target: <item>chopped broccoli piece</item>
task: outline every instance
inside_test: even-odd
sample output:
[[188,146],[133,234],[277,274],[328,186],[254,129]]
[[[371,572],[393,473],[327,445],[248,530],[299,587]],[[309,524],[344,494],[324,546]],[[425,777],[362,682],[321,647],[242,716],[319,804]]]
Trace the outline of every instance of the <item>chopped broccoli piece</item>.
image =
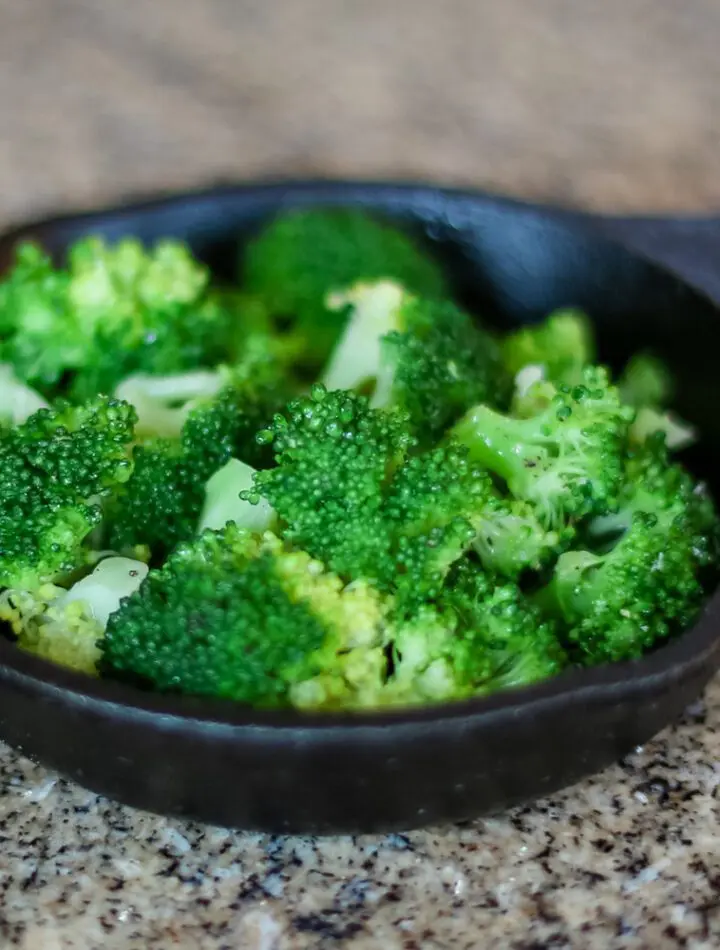
[[542,619],[538,611],[511,582],[496,583],[486,574],[463,560],[454,568],[437,608],[423,607],[415,617],[397,630],[393,642],[393,673],[388,682],[383,698],[385,702],[409,704],[443,700],[453,700],[532,684],[558,674],[568,662],[552,623]]
[[506,370],[513,378],[528,365],[542,367],[544,378],[557,385],[573,385],[580,383],[584,367],[595,362],[595,343],[592,325],[585,314],[577,310],[560,310],[551,314],[541,323],[523,327],[505,337],[501,343],[501,353]]
[[149,252],[135,239],[124,239],[110,247],[100,238],[88,237],[72,246],[66,268],[55,269],[47,256],[32,243],[19,247],[15,267],[0,285],[0,334],[5,338],[0,348],[1,359],[12,365],[19,378],[49,398],[63,393],[80,403],[100,393],[111,393],[119,381],[134,373],[169,374],[213,365],[221,360],[228,340],[234,332],[238,316],[227,295],[216,294],[209,286],[209,270],[194,259],[182,243],[162,240]]
[[179,437],[188,415],[198,400],[214,396],[223,388],[224,375],[219,371],[200,370],[167,376],[156,376],[140,373],[128,377],[119,384],[114,393],[115,397],[133,405],[139,417],[134,431],[137,438],[159,437],[168,438]]
[[359,281],[394,279],[411,291],[428,297],[443,297],[447,289],[440,267],[425,254],[414,240],[397,228],[384,223],[361,210],[337,209],[297,209],[280,214],[263,229],[259,235],[246,246],[244,256],[244,282],[247,290],[260,298],[274,315],[291,318],[297,331],[305,339],[307,363],[321,366],[346,323],[344,313],[327,309],[325,302],[329,292],[343,289]]
[[257,472],[253,492],[267,499],[285,523],[282,536],[307,550],[341,576],[368,579],[389,577],[393,572],[386,529],[381,512],[384,485],[414,444],[404,414],[369,410],[366,398],[345,391],[327,392],[323,386],[315,385],[310,396],[291,401],[284,415],[278,414],[268,428],[259,433],[260,443],[273,445],[277,467]]
[[41,409],[17,427],[0,430],[0,587],[32,589],[73,568],[81,556],[83,542],[100,520],[99,501],[127,481],[132,471],[128,445],[132,437],[135,414],[130,405],[99,396],[93,401],[78,407],[63,405],[53,410]]
[[118,609],[123,599],[135,592],[148,572],[147,566],[142,562],[122,557],[108,557],[101,560],[92,572],[66,590],[56,585],[46,584],[34,591],[11,589],[0,592],[0,620],[9,623],[21,648],[43,658],[78,671],[94,675],[100,654],[98,643],[102,636],[110,615]]
[[583,663],[595,663],[634,658],[694,619],[704,594],[704,576],[716,574],[718,562],[718,523],[714,508],[706,492],[679,466],[668,463],[662,438],[653,440],[640,452],[629,457],[626,467],[626,477],[617,512],[591,522],[588,534],[603,551],[575,550],[560,555],[551,583],[538,596],[538,602],[565,624],[568,638]]
[[[282,534],[328,564],[331,569],[346,579],[364,579],[397,594],[397,610],[406,615],[438,596],[449,568],[476,540],[491,566],[515,576],[528,568],[539,567],[558,551],[566,535],[543,529],[527,506],[501,501],[488,474],[470,461],[466,447],[450,444],[408,457],[414,445],[406,416],[399,410],[388,412],[370,409],[367,398],[345,391],[329,392],[317,385],[310,398],[293,401],[262,436],[274,446],[277,466],[256,474],[252,493],[267,500],[283,521]],[[511,514],[523,518],[524,535],[521,540],[503,538]]]
[[256,433],[271,420],[275,409],[282,404],[282,398],[260,372],[255,373],[245,365],[234,371],[222,371],[223,387],[216,396],[195,400],[187,413],[179,439],[151,439],[134,447],[134,475],[112,501],[107,514],[109,531],[108,542],[113,549],[123,550],[138,544],[149,545],[155,563],[182,541],[191,539],[195,534],[204,503],[207,481],[233,457],[253,466],[265,464],[269,450],[255,439]]
[[[232,699],[264,706],[287,705],[291,690],[302,706],[331,705],[341,697],[344,706],[380,689],[384,672],[384,604],[369,587],[344,590],[341,581],[304,553],[289,551],[272,534],[260,539],[230,524],[222,532],[206,532],[192,543],[181,545],[111,617],[102,645],[105,667],[116,674],[136,676],[157,688]],[[358,664],[356,651],[367,656]]]
[[452,430],[453,437],[470,449],[471,457],[505,481],[512,495],[531,504],[542,524],[552,530],[592,514],[601,514],[614,504],[622,476],[621,453],[633,411],[621,404],[617,390],[610,383],[606,371],[599,367],[585,367],[580,384],[573,387],[559,386],[551,404],[537,415],[528,419],[515,419],[504,416],[483,405],[470,410]]
[[352,307],[350,320],[334,351],[323,376],[323,383],[329,389],[356,389],[371,396],[371,406],[380,408],[397,407],[408,411],[414,430],[431,444],[472,405],[482,402],[495,406],[506,405],[510,384],[501,370],[497,344],[489,334],[476,326],[468,315],[450,302],[422,299],[407,293],[396,283],[382,281],[373,284],[357,283],[349,291],[331,295],[330,306],[336,308]]

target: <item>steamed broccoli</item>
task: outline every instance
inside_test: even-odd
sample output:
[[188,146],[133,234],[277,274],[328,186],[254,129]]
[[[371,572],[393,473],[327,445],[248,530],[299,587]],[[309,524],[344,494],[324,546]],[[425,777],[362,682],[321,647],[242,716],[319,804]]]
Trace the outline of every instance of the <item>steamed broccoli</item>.
[[111,556],[102,559],[92,573],[85,576],[68,589],[48,583],[32,591],[16,589],[9,589],[0,593],[0,620],[9,624],[21,648],[45,659],[94,676],[101,655],[99,644],[110,616],[118,609],[123,599],[135,592],[148,572],[147,564],[133,559]]
[[331,295],[328,303],[333,309],[351,306],[350,320],[332,355],[323,375],[323,382],[328,389],[356,389],[369,395],[374,408],[400,407],[408,412],[414,429],[427,443],[435,440],[472,405],[482,402],[495,406],[504,406],[509,390],[508,381],[501,370],[497,343],[488,333],[480,329],[465,312],[447,301],[432,301],[411,295],[395,282],[358,283],[348,291]]
[[[220,368],[216,373],[223,386],[215,396],[209,394],[215,386],[207,386],[207,395],[179,408],[166,410],[165,429],[170,432],[174,426],[166,420],[176,413],[182,426],[179,438],[152,438],[137,445],[133,451],[134,473],[112,501],[107,511],[108,543],[113,549],[122,550],[136,544],[146,544],[152,549],[154,562],[163,557],[181,541],[190,539],[195,534],[205,499],[207,481],[234,457],[251,466],[263,465],[268,457],[268,449],[256,440],[255,435],[272,417],[274,410],[281,404],[271,381],[274,377],[265,375],[263,367],[252,362],[232,369]],[[238,493],[246,486],[238,485]]]
[[583,368],[595,361],[596,350],[593,329],[586,315],[579,310],[560,310],[552,313],[540,323],[523,327],[506,336],[501,343],[501,354],[507,372],[514,377],[527,366],[541,366],[545,378],[556,384],[574,385],[580,382]]
[[329,292],[341,290],[359,281],[370,281],[386,278],[396,280],[412,292],[434,298],[445,296],[446,283],[440,268],[421,248],[417,242],[398,228],[382,222],[362,210],[337,208],[289,210],[277,216],[245,247],[243,273],[246,289],[263,300],[273,314],[288,318],[305,341],[305,361],[319,367],[324,362],[346,322],[345,314],[327,309],[326,299]]
[[538,596],[538,602],[567,626],[567,635],[582,662],[589,663],[634,658],[693,619],[704,596],[705,573],[714,574],[718,561],[718,521],[709,495],[682,468],[669,462],[662,435],[653,437],[642,449],[629,455],[617,511],[589,523],[588,540],[596,550],[575,549],[560,556],[550,584]]
[[538,611],[511,582],[494,583],[489,576],[467,561],[462,561],[454,568],[437,608],[424,607],[411,621],[400,626],[393,639],[393,674],[387,684],[384,700],[411,703],[455,699],[531,684],[557,674],[566,666],[568,661],[551,622],[542,619]]
[[283,704],[291,692],[301,706],[353,705],[380,689],[385,670],[383,601],[368,587],[344,588],[340,580],[302,552],[289,550],[273,534],[259,538],[230,524],[220,532],[206,532],[194,542],[180,546],[111,617],[102,645],[104,666],[116,674],[135,676],[159,689],[189,692],[269,706]]
[[32,589],[73,568],[81,556],[83,542],[101,519],[100,501],[128,480],[132,470],[128,447],[132,436],[135,413],[130,405],[102,397],[81,406],[59,406],[54,410],[40,409],[19,426],[0,430],[0,587]]
[[599,367],[586,367],[582,374],[582,382],[573,387],[558,386],[551,403],[536,416],[526,419],[515,419],[504,416],[483,405],[470,410],[452,430],[452,436],[470,449],[471,457],[503,479],[512,495],[531,504],[544,526],[555,528],[593,514],[601,514],[614,504],[622,476],[622,450],[633,411],[621,403],[617,391],[610,383],[606,371]]
[[213,365],[220,361],[238,318],[227,297],[216,294],[209,286],[209,270],[194,259],[184,245],[171,241],[160,242],[149,252],[136,240],[127,238],[110,247],[99,238],[82,238],[71,249],[66,267],[56,269],[46,255],[34,244],[23,244],[18,249],[15,267],[0,285],[0,359],[12,365],[19,378],[49,398],[64,392],[75,401],[83,401],[101,392],[110,394],[120,380],[133,373],[168,374]]
[[[401,610],[410,612],[438,595],[450,567],[475,541],[488,566],[515,576],[527,568],[538,568],[559,548],[563,539],[558,533],[544,529],[526,506],[502,500],[487,473],[470,461],[466,447],[451,444],[417,453],[407,416],[400,410],[384,411],[370,408],[367,398],[347,391],[329,392],[317,385],[310,397],[290,402],[285,415],[279,415],[260,437],[273,445],[277,466],[256,474],[252,493],[267,500],[283,521],[283,535],[325,562],[343,578],[369,580],[382,590],[396,592]],[[523,518],[522,537],[508,537],[508,518]]]
[[440,268],[409,237],[357,210],[301,210],[280,215],[248,246],[245,287],[219,286],[183,244],[166,240],[147,250],[137,241],[82,238],[59,268],[33,244],[20,245],[15,266],[0,282],[0,619],[20,649],[86,673],[118,677],[151,689],[209,696],[273,708],[359,709],[449,701],[539,682],[575,665],[635,658],[692,622],[720,568],[720,524],[708,492],[668,454],[689,438],[691,429],[670,413],[670,370],[646,354],[633,358],[615,386],[596,359],[591,324],[578,311],[558,311],[536,326],[496,337],[449,300]]

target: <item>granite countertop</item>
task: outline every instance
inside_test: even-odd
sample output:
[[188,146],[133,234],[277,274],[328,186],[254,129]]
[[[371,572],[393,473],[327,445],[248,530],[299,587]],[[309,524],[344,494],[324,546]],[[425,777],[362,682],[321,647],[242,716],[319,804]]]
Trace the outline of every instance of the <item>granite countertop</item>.
[[[125,195],[230,178],[274,174],[416,177],[472,184],[594,208],[628,211],[719,208],[720,6],[713,0],[607,0],[602,4],[475,0],[336,3],[331,0],[126,0],[122,4],[82,0],[0,0],[0,224],[59,208],[87,207]],[[0,946],[40,950],[193,950],[292,950],[306,948],[569,950],[704,950],[720,946],[720,681],[716,681],[678,724],[607,772],[535,805],[464,825],[384,836],[319,840],[248,835],[146,815],[97,797],[0,748]]]

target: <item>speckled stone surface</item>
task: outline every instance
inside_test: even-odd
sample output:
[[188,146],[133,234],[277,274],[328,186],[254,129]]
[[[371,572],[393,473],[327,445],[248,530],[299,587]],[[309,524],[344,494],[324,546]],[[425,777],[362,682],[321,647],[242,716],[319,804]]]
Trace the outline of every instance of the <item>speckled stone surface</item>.
[[[105,202],[128,193],[189,186],[212,180],[271,174],[420,177],[468,183],[595,208],[626,210],[719,208],[720,5],[714,0],[607,0],[596,4],[551,0],[408,0],[350,3],[322,0],[0,0],[0,227],[29,215]],[[345,947],[355,950],[546,950],[711,950],[720,946],[720,682],[681,721],[623,763],[551,800],[476,823],[379,838],[313,840],[250,836],[162,819],[125,809],[62,781],[0,747],[0,946],[39,950],[294,950]]]
[[707,950],[720,946],[720,762],[720,684],[714,684],[705,702],[694,703],[680,723],[612,769],[564,793],[505,815],[452,827],[385,836],[316,840],[239,834],[131,811],[73,787],[3,749],[0,760],[0,925],[1,945],[33,950],[143,950],[148,947],[222,950],[286,950],[345,947],[355,950],[471,950],[496,947],[505,950],[625,950],[685,948]]

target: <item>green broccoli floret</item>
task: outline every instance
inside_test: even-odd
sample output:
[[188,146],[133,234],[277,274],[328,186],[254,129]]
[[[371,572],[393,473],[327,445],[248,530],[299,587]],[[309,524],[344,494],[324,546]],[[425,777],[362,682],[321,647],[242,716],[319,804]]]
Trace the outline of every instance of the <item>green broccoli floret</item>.
[[649,353],[638,353],[629,360],[617,384],[623,400],[637,409],[636,417],[630,428],[629,434],[630,442],[639,447],[650,437],[657,433],[664,433],[668,448],[678,451],[691,445],[697,440],[697,434],[692,426],[667,408],[675,392],[675,381],[669,367],[661,360]]
[[132,438],[135,413],[130,405],[99,396],[81,407],[59,406],[55,410],[41,409],[15,428],[0,430],[0,587],[31,589],[73,568],[81,554],[82,543],[101,519],[99,501],[128,480],[132,470],[128,446]]
[[210,287],[208,268],[194,260],[185,246],[175,241],[161,241],[149,252],[135,239],[123,239],[111,247],[97,237],[81,239],[71,247],[66,268],[55,268],[49,258],[34,244],[24,244],[19,247],[15,266],[0,285],[0,358],[13,366],[19,378],[49,398],[64,393],[79,403],[100,393],[111,393],[118,382],[132,373],[169,374],[213,365],[221,360],[239,317],[228,296],[215,293]]
[[260,706],[279,706],[292,702],[303,707],[364,704],[380,690],[385,673],[385,604],[369,587],[348,588],[304,552],[290,551],[272,534],[260,539],[230,524],[221,532],[207,532],[190,544],[181,545],[159,570],[151,572],[140,588],[111,616],[102,646],[105,669],[117,675],[136,677],[158,689],[231,699]]
[[556,384],[574,385],[580,382],[583,368],[595,360],[596,349],[592,325],[586,315],[580,311],[567,309],[554,312],[540,323],[523,327],[503,338],[500,345],[503,362],[509,375],[514,377],[527,366],[541,366],[545,378]]
[[479,557],[484,568],[492,574],[516,579],[526,571],[538,571],[543,568],[569,545],[574,535],[574,530],[568,524],[556,530],[548,530],[542,526],[531,505],[526,502],[495,494],[490,496],[485,506],[472,520],[474,531],[472,547]]
[[118,609],[123,599],[135,592],[148,572],[147,564],[133,559],[110,556],[102,559],[91,573],[78,581],[69,590],[48,583],[33,591],[11,589],[0,592],[0,620],[9,624],[20,648],[43,658],[75,670],[92,675],[96,675],[96,666],[101,654],[99,644],[110,616]]
[[192,401],[192,406],[174,410],[184,417],[180,439],[156,438],[136,446],[133,453],[134,475],[116,496],[108,511],[108,543],[114,550],[123,550],[138,544],[149,545],[155,563],[179,543],[194,537],[205,500],[207,481],[234,457],[254,467],[264,465],[269,458],[269,448],[256,441],[255,434],[272,419],[273,413],[282,403],[285,394],[276,393],[271,384],[246,364],[233,370],[222,371],[223,387],[216,396]]
[[610,383],[606,371],[599,367],[585,367],[580,384],[573,387],[559,386],[550,406],[530,419],[515,419],[504,416],[485,406],[474,407],[451,431],[451,435],[470,449],[471,457],[505,481],[512,495],[531,504],[542,524],[553,530],[589,515],[605,513],[615,502],[622,477],[622,450],[633,411],[621,404],[617,390]]
[[582,662],[589,664],[637,657],[658,642],[692,622],[704,597],[704,577],[716,574],[718,562],[718,524],[714,508],[706,492],[681,467],[668,463],[661,436],[629,459],[618,511],[590,523],[588,534],[596,550],[572,550],[560,556],[551,583],[538,596],[538,603],[566,624],[567,636]]
[[461,561],[453,570],[437,607],[423,607],[411,621],[400,626],[393,637],[393,671],[383,695],[383,701],[406,704],[458,699],[528,685],[556,675],[567,665],[567,659],[551,623],[542,619],[538,611],[511,582],[497,583],[468,561]]
[[397,283],[381,281],[374,283],[358,283],[349,290],[329,296],[329,305],[334,308],[351,307],[350,320],[331,357],[322,379],[327,389],[355,389],[369,395],[372,406],[378,408],[398,407],[408,411],[414,430],[431,444],[472,405],[481,402],[496,406],[506,405],[510,381],[501,370],[497,342],[474,323],[471,317],[452,303],[420,298],[408,293]]
[[410,236],[360,210],[359,209],[303,209],[288,211],[276,217],[246,246],[244,254],[244,282],[247,290],[261,298],[273,314],[290,318],[306,345],[305,360],[318,368],[324,362],[346,322],[345,314],[326,308],[326,297],[329,292],[343,289],[361,280],[395,279],[410,291],[429,297],[443,297],[446,290],[446,284],[440,268]]
[[276,415],[271,425],[257,435],[262,445],[272,445],[278,467],[257,472],[253,493],[267,499],[285,523],[283,536],[326,563],[335,572],[345,577],[375,580],[392,576],[395,568],[389,554],[387,529],[381,511],[386,483],[413,445],[406,416],[402,413],[371,411],[366,398],[345,391],[327,392],[323,386],[315,385],[310,396],[290,401],[284,415]]
[[[317,385],[310,397],[292,402],[260,438],[271,440],[278,466],[257,473],[252,490],[243,497],[265,498],[283,521],[283,535],[328,564],[331,569],[346,579],[364,579],[397,596],[397,611],[406,615],[438,596],[450,567],[475,541],[492,567],[514,576],[529,568],[538,568],[560,549],[564,536],[543,529],[527,506],[501,500],[488,474],[470,461],[467,447],[450,444],[408,457],[416,445],[409,431],[407,416],[398,409],[389,412],[370,409],[367,398],[345,391],[329,392]],[[511,518],[522,518],[523,537],[507,537]]]

